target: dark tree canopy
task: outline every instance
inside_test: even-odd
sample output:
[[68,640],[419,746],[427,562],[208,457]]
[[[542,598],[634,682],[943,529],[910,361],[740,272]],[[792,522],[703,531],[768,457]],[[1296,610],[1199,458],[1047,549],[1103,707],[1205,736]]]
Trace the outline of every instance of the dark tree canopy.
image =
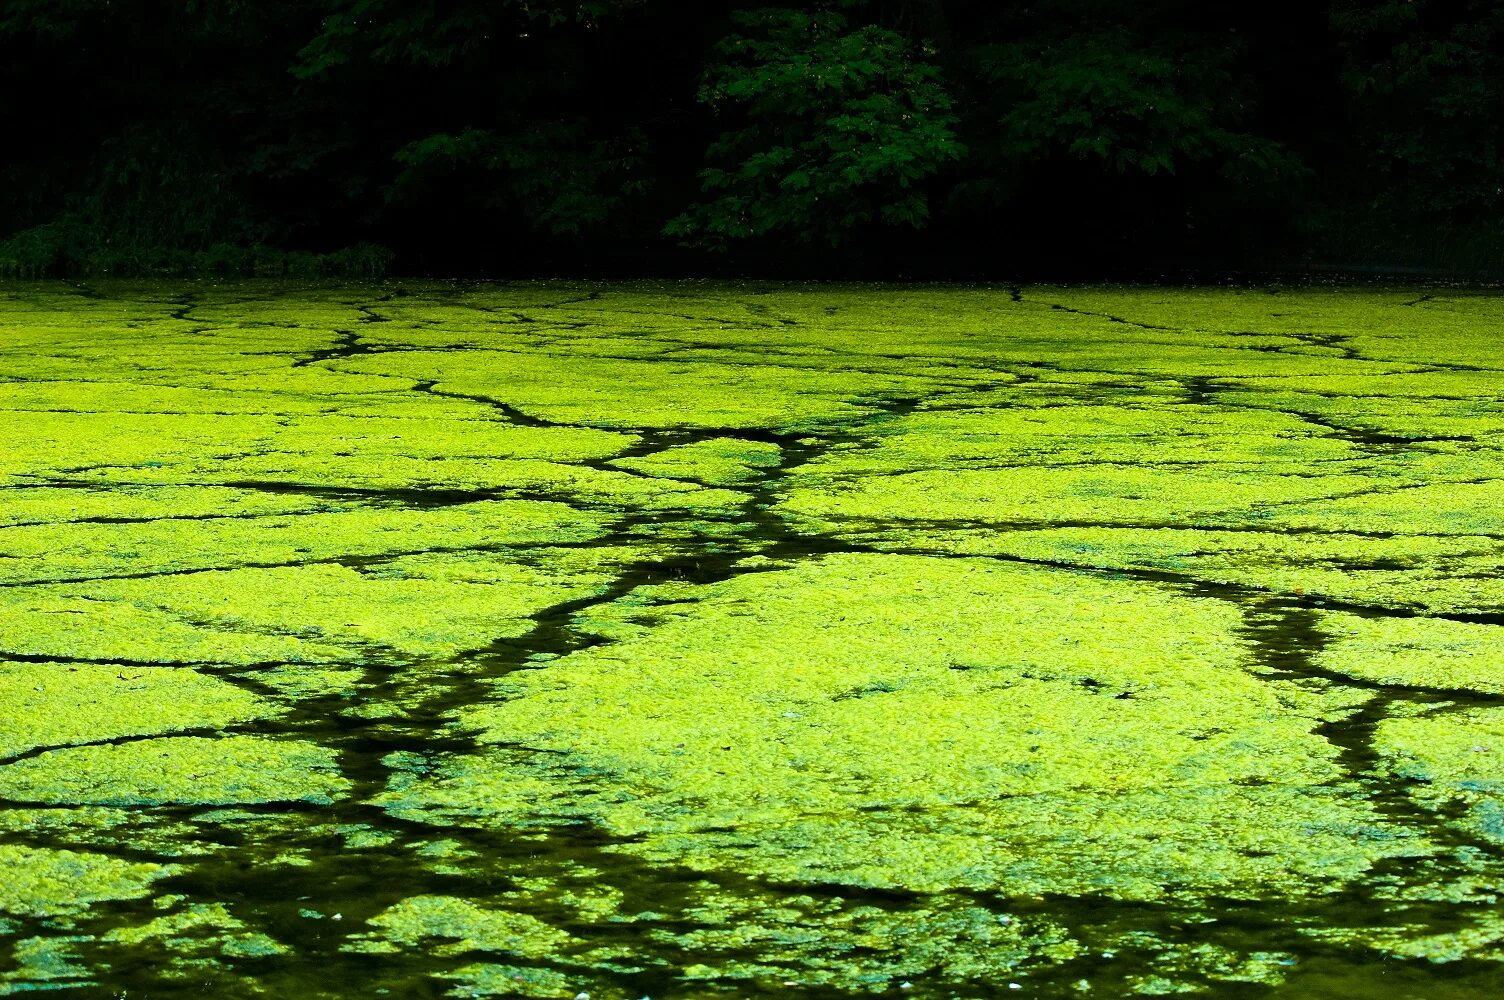
[[1140,268],[1431,267],[1495,275],[1504,265],[1504,0],[1274,0],[1212,4],[1187,0],[840,0],[795,4],[608,0],[0,0],[0,122],[8,139],[0,163],[0,273],[376,273],[390,265],[411,272],[778,270],[834,275],[982,276],[1056,269],[1103,275]]
[[712,51],[698,99],[715,113],[722,131],[711,140],[706,154],[709,164],[701,173],[703,197],[684,215],[670,222],[668,232],[723,245],[729,241],[775,236],[800,242],[822,241],[837,247],[878,223],[919,228],[929,220],[927,182],[946,165],[965,155],[955,133],[957,121],[941,72],[915,42],[894,31],[874,25],[855,25],[834,9],[757,8],[733,13],[733,31]]

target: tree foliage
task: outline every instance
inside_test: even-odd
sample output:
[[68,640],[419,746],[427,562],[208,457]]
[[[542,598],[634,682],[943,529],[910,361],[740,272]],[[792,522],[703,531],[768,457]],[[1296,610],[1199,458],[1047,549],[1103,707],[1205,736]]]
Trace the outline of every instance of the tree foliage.
[[955,134],[957,120],[938,68],[925,60],[918,46],[895,32],[873,25],[852,26],[841,12],[829,9],[763,8],[733,15],[734,32],[718,44],[698,95],[725,126],[706,151],[710,164],[701,174],[707,199],[669,225],[670,232],[703,236],[721,242],[774,235],[801,241],[821,241],[835,246],[862,233],[875,222],[919,228],[930,218],[925,182],[965,153]]
[[1271,0],[1212,5],[1185,0],[828,0],[805,4],[712,0],[697,7],[622,0],[12,0],[0,6],[0,258],[30,271],[151,271],[280,259],[273,250],[330,254],[361,242],[391,246],[406,269],[512,271],[540,266],[683,267],[705,246],[731,250],[728,260],[784,258],[799,244],[807,261],[983,259],[1011,268],[1047,257],[1096,263],[1297,261],[1335,254],[1373,263],[1453,263],[1464,247],[1487,266],[1504,233],[1504,7],[1493,0]]
[[1294,169],[1289,150],[1278,141],[1246,127],[1257,97],[1236,74],[1246,44],[1238,33],[1188,30],[1173,18],[1155,17],[1154,5],[1124,6],[1109,16],[1090,16],[1104,4],[1067,1],[1048,4],[1044,15],[1018,22],[1009,39],[977,45],[970,52],[977,78],[990,94],[988,121],[1003,160],[1035,162],[1062,155],[1096,163],[1116,173],[1171,174],[1189,164],[1212,162],[1252,175]]
[[1481,214],[1496,217],[1504,206],[1504,5],[1487,0],[1443,4],[1433,0],[1351,0],[1333,9],[1333,25],[1340,33],[1345,60],[1344,82],[1352,97],[1370,177],[1363,187],[1377,210],[1418,210],[1435,220],[1449,222]]

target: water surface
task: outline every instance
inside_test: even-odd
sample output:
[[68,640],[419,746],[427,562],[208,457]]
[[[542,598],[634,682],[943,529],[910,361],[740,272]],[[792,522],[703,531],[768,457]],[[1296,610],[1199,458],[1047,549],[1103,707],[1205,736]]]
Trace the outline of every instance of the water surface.
[[1504,308],[1488,294],[1393,291],[551,284],[299,289],[269,286],[11,287],[0,302],[0,995],[43,990],[76,997],[430,997],[991,996],[1486,997],[1504,989],[1504,803],[1504,402],[1497,340]]

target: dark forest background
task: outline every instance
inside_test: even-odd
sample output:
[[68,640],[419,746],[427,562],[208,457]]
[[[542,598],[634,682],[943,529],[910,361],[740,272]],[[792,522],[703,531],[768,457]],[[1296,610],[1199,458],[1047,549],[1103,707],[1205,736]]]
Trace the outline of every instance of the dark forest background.
[[923,277],[1096,276],[1281,269],[1420,269],[1496,278],[1504,266],[1504,0],[836,0],[798,5],[592,0],[0,0],[0,272],[17,276],[174,273],[339,274],[745,273]]

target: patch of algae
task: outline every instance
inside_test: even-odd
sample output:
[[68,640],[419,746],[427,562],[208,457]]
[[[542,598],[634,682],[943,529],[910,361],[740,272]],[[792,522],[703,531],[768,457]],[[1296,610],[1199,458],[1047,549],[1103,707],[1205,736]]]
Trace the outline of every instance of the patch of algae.
[[1467,961],[1504,962],[1504,919],[1497,911],[1497,898],[1482,907],[1458,908],[1447,921],[1454,929],[1437,933],[1424,919],[1406,923],[1403,912],[1390,915],[1383,925],[1358,929],[1321,929],[1311,934],[1319,940],[1361,945],[1398,958],[1424,960],[1429,963],[1440,964]]
[[348,653],[332,643],[315,641],[302,636],[239,632],[186,621],[160,608],[143,608],[128,601],[93,595],[88,589],[37,587],[0,589],[0,652],[25,656],[111,660],[127,663],[198,663],[253,664],[271,662],[325,662],[343,658]]
[[200,838],[201,831],[186,819],[147,814],[134,806],[116,807],[67,804],[63,805],[10,806],[0,810],[0,833],[30,842],[52,842],[128,851],[134,854],[145,851],[156,859],[187,859],[213,854],[221,846]]
[[[274,418],[265,413],[234,415],[207,413],[159,414],[80,412],[42,415],[56,426],[32,427],[9,456],[15,476],[67,473],[69,480],[99,488],[116,482],[134,491],[165,492],[186,480],[203,486],[207,495],[230,493],[221,484],[245,483],[366,490],[426,489],[565,493],[593,502],[650,500],[660,505],[725,506],[736,498],[695,488],[692,484],[656,483],[585,464],[607,459],[636,441],[632,435],[584,427],[538,427],[507,423],[487,402],[461,399],[469,415],[460,420],[447,415],[448,397],[426,397],[434,404],[409,415],[310,413]],[[279,504],[289,511],[313,512],[338,503],[285,499]],[[24,451],[33,440],[68,443],[69,455]],[[80,387],[79,409],[90,408],[88,385]],[[103,516],[114,514],[104,504],[94,504]],[[254,513],[256,504],[241,504],[245,514]],[[261,506],[274,509],[278,504],[263,499]],[[67,496],[55,496],[60,508]]]
[[[0,481],[10,480],[28,486],[24,477],[75,473],[91,467],[133,467],[156,463],[160,466],[252,451],[265,446],[279,422],[271,415],[197,416],[189,420],[174,414],[67,413],[28,413],[25,420],[5,420],[0,428]],[[87,400],[85,386],[81,398]]]
[[[326,498],[254,493],[224,487],[176,486],[146,487],[16,487],[6,488],[4,509],[0,511],[0,527],[98,519],[106,521],[234,517],[274,514],[296,514],[351,506]],[[0,531],[0,544],[7,537]]]
[[[1375,949],[1393,957],[1439,963],[1504,961],[1504,920],[1499,911],[1498,878],[1491,863],[1494,845],[1504,843],[1504,813],[1499,797],[1504,788],[1504,710],[1497,708],[1463,708],[1454,702],[1429,707],[1416,706],[1381,720],[1374,730],[1373,747],[1378,759],[1376,773],[1392,781],[1419,806],[1432,811],[1465,842],[1457,851],[1465,866],[1396,885],[1382,920],[1354,927],[1317,925],[1306,932],[1318,940]],[[1459,988],[1458,996],[1480,995]],[[1434,669],[1421,657],[1422,670]]]
[[179,870],[176,866],[134,862],[95,853],[0,844],[0,864],[7,876],[0,880],[0,913],[45,918],[77,916],[99,901],[137,898],[149,894],[153,882]]
[[530,968],[490,963],[472,963],[444,976],[459,983],[454,992],[461,996],[509,996],[532,997],[549,1000],[570,995],[571,978],[553,969]]
[[83,664],[0,665],[0,703],[6,707],[0,722],[0,759],[33,749],[193,729],[218,728],[272,715],[276,708],[228,682],[187,669],[129,668]]
[[[37,708],[0,726],[15,752],[94,741],[0,767],[6,836],[207,861],[230,835],[285,896],[396,872],[409,896],[364,928],[350,920],[356,960],[481,995],[638,997],[610,975],[684,973],[681,990],[894,990],[903,979],[965,995],[1011,980],[1064,995],[1078,967],[1119,992],[1149,995],[1278,981],[1288,946],[1179,924],[1242,909],[1337,928],[1324,888],[1376,893],[1412,908],[1324,941],[1429,959],[1497,957],[1495,926],[1482,910],[1498,866],[1451,836],[1496,839],[1493,710],[1459,708],[1495,691],[1491,626],[1320,611],[1319,600],[1495,616],[1503,605],[1496,299],[1457,292],[799,287],[640,284],[418,290],[124,289],[101,301],[53,289],[0,294],[7,343],[0,355],[0,462],[0,648],[26,655],[233,666],[264,700],[200,672],[152,670],[127,713],[111,688],[141,668],[43,663],[0,667],[0,696]],[[1455,705],[1374,695],[1376,771],[1352,774],[1356,689],[1271,674],[1256,622],[1235,607],[1114,575],[1138,570],[1293,595],[1316,611],[1313,665],[1364,682],[1457,690]],[[112,913],[91,927],[136,970],[145,956],[182,951],[150,976],[227,969],[269,947],[267,915],[195,892],[147,925]],[[374,748],[392,776],[375,804],[453,837],[417,850],[405,824],[311,823],[308,812],[251,806],[348,794],[323,741],[353,753],[350,775],[366,788]],[[777,480],[785,529],[742,517],[787,434],[803,435],[797,463]],[[198,737],[284,710],[299,740]],[[90,967],[52,937],[31,965],[77,983]],[[895,553],[796,558],[802,529],[817,552],[843,545]],[[1150,932],[1092,929],[1095,915],[1149,921]],[[564,610],[642,580],[627,596],[560,620]],[[684,427],[714,436],[641,453]],[[1436,823],[1408,822],[1404,796],[1437,810]],[[243,806],[209,811],[134,808],[175,802]],[[478,694],[498,662],[525,665]],[[1459,900],[1477,908],[1464,919],[1435,907]]]
[[[1453,438],[1467,445],[1495,440],[1504,427],[1504,410],[1495,399],[1451,399],[1422,397],[1384,396],[1382,408],[1374,406],[1374,396],[1344,396],[1322,392],[1320,385],[1284,390],[1254,384],[1236,386],[1218,394],[1218,400],[1228,405],[1305,415],[1370,434],[1382,434],[1441,447],[1444,443],[1428,439]],[[1303,392],[1299,388],[1310,388],[1317,391]]]
[[[838,359],[819,370],[801,370],[796,378],[776,367],[696,361],[591,357],[582,353],[501,353],[479,350],[457,354],[432,355],[419,352],[392,352],[349,359],[340,367],[354,372],[436,380],[435,390],[496,399],[539,419],[610,429],[681,426],[725,429],[772,426],[809,427],[832,421],[852,420],[872,411],[859,400],[885,395],[906,396],[928,388],[929,379],[855,371]],[[494,371],[507,371],[504,389],[497,389]]]
[[1373,478],[1352,473],[1314,477],[1300,473],[1280,474],[1254,466],[1234,477],[1216,466],[1159,469],[1131,464],[985,469],[939,469],[846,479],[839,463],[809,466],[778,510],[812,520],[820,529],[839,529],[846,520],[978,521],[1008,523],[1050,523],[1080,521],[1108,524],[1162,524],[1215,517],[1225,521],[1260,521],[1271,506],[1361,492],[1377,485]]
[[189,475],[212,482],[285,481],[313,487],[355,488],[370,490],[434,490],[493,491],[545,499],[561,499],[580,505],[619,508],[718,510],[734,507],[744,496],[731,490],[705,488],[693,483],[633,475],[613,469],[538,460],[391,457],[378,459],[321,454],[304,459],[276,454],[215,463],[206,469],[165,469],[144,475],[136,470],[100,470],[100,480],[123,477],[135,482],[155,476],[166,482]]
[[262,686],[274,689],[282,696],[294,702],[309,699],[333,696],[348,698],[355,697],[366,671],[359,667],[324,667],[297,664],[259,670],[255,674],[255,681]]
[[213,963],[205,960],[216,958],[254,958],[287,954],[291,949],[267,935],[251,930],[222,903],[188,904],[176,912],[160,916],[140,925],[116,928],[104,935],[103,941],[138,948],[146,944],[159,947],[171,953],[170,972],[183,977],[191,975],[194,967]]
[[1473,371],[1394,373],[1385,378],[1381,387],[1376,387],[1372,379],[1361,372],[1333,371],[1320,379],[1270,377],[1262,380],[1260,384],[1276,390],[1313,391],[1340,396],[1356,396],[1374,398],[1408,398],[1465,400],[1475,398],[1490,402],[1497,397],[1498,373],[1494,371]]
[[1504,739],[1504,709],[1482,708],[1382,720],[1375,731],[1375,746],[1388,772],[1412,783],[1409,793],[1428,807],[1440,810],[1460,804],[1466,811],[1461,823],[1465,829],[1494,843],[1504,844]]
[[[1504,481],[1478,483],[1453,481],[1430,484],[1417,483],[1402,489],[1379,490],[1362,496],[1332,499],[1293,505],[1280,512],[1276,522],[1282,526],[1331,530],[1399,531],[1420,534],[1504,536]],[[1473,460],[1471,464],[1473,476],[1494,471]]]
[[1488,537],[1409,535],[1382,537],[1345,533],[1285,533],[1277,528],[1246,530],[1118,525],[1041,528],[1027,527],[1003,531],[989,525],[955,527],[902,525],[890,528],[867,526],[852,534],[873,548],[1016,558],[1046,563],[1110,570],[1143,570],[1216,583],[1236,584],[1277,593],[1304,594],[1376,606],[1447,612],[1485,612],[1504,603],[1504,583],[1487,575],[1504,555],[1504,543]]
[[[482,646],[495,637],[522,635],[532,627],[530,616],[549,606],[594,593],[611,580],[608,575],[560,577],[500,555],[480,555],[458,560],[429,556],[399,558],[363,571],[333,564],[193,574],[161,580],[128,580],[88,585],[91,598],[149,605],[238,637],[270,629],[285,630],[328,649],[331,643],[372,643],[415,656],[443,656]],[[470,579],[455,578],[459,566],[471,569]]]
[[720,437],[672,447],[642,457],[613,459],[611,464],[657,476],[691,480],[713,485],[734,485],[756,477],[762,470],[779,464],[782,450],[777,444],[734,438]]
[[687,950],[699,960],[683,968],[679,975],[689,983],[722,980],[761,980],[769,984],[793,978],[798,986],[867,992],[888,990],[909,977],[935,978],[949,982],[996,981],[1037,964],[1062,963],[1082,956],[1087,949],[1055,922],[1002,914],[961,897],[940,895],[908,909],[895,910],[791,892],[780,897],[754,900],[722,891],[706,894],[684,912],[697,928],[683,933],[661,928],[649,934]]
[[1123,946],[1136,944],[1151,952],[1153,971],[1127,977],[1127,993],[1143,996],[1159,996],[1181,994],[1202,994],[1225,984],[1260,984],[1270,986],[1281,984],[1297,961],[1288,954],[1268,951],[1243,952],[1209,943],[1190,944],[1164,941],[1154,934],[1139,934],[1139,941],[1123,940]]
[[0,973],[0,996],[10,996],[42,990],[58,990],[73,987],[95,985],[79,953],[79,945],[90,940],[86,935],[68,935],[24,938],[13,944],[6,969]]
[[1441,690],[1504,693],[1504,638],[1498,626],[1422,618],[1374,618],[1338,613],[1323,614],[1320,627],[1331,638],[1316,659],[1319,665],[1332,671],[1386,685],[1416,686]]
[[0,584],[93,579],[104,576],[159,576],[170,573],[344,560],[511,545],[583,542],[602,535],[610,518],[554,502],[519,500],[489,500],[435,509],[378,508],[336,512],[204,521],[159,521],[147,524],[76,524],[17,527],[4,532],[7,560],[0,560]]
[[84,746],[54,750],[0,767],[0,798],[39,804],[143,805],[173,803],[216,805],[269,802],[330,803],[344,792],[348,783],[339,775],[333,751],[313,743],[253,736],[235,736],[218,739],[198,737],[163,737],[113,745]]
[[966,469],[1018,465],[1034,468],[1078,464],[1103,466],[1140,465],[1151,469],[1185,465],[1246,464],[1266,473],[1285,474],[1308,472],[1313,464],[1353,459],[1358,454],[1349,442],[1310,435],[1300,419],[1284,414],[1170,406],[1161,400],[1131,405],[1105,405],[1086,401],[1070,406],[1017,406],[1005,409],[920,410],[881,426],[867,446],[840,450],[802,470],[815,478],[910,472],[937,467]]
[[1212,890],[1228,895],[1291,892],[1359,875],[1377,858],[1425,849],[1410,832],[1391,827],[1344,786],[1333,748],[1314,733],[1321,707],[1298,689],[1256,679],[1244,669],[1235,612],[1220,602],[1183,598],[1147,585],[968,560],[836,555],[788,571],[754,574],[704,588],[692,608],[664,610],[664,622],[640,637],[575,653],[502,682],[505,701],[461,713],[483,741],[548,752],[510,751],[513,763],[457,761],[399,797],[408,811],[431,793],[443,812],[466,799],[504,824],[529,817],[539,785],[555,785],[542,810],[573,813],[635,840],[619,849],[708,869],[739,868],[777,879],[833,881],[925,891],[987,886],[1009,892],[1093,892],[1130,899]]
[[357,936],[346,946],[347,950],[373,954],[390,954],[410,947],[427,946],[444,955],[483,951],[502,952],[525,958],[544,958],[555,954],[570,942],[571,936],[527,914],[483,907],[468,900],[450,896],[427,895],[408,898],[368,920],[371,931]]
[[1497,355],[1489,338],[1497,324],[1497,297],[1494,293],[1430,288],[1307,288],[1279,290],[1262,288],[1178,288],[1106,287],[1036,288],[1025,289],[1024,300],[1047,302],[1159,328],[1148,335],[1161,336],[1189,333],[1217,338],[1246,338],[1250,332],[1291,345],[1324,346],[1326,353],[1344,345],[1356,349],[1365,358],[1427,367],[1440,361],[1496,367]]
[[[74,371],[70,377],[42,382],[0,382],[0,409],[27,414],[39,411],[102,413],[174,414],[188,416],[252,414],[315,414],[331,412],[350,414],[390,405],[400,385],[386,385],[369,392],[290,393],[267,390],[212,388],[179,385],[79,379]],[[116,378],[128,377],[127,372],[116,372]]]
[[416,414],[410,417],[328,414],[288,422],[270,441],[275,452],[299,460],[316,461],[341,452],[374,464],[392,456],[423,460],[456,458],[534,460],[568,463],[611,457],[636,441],[634,435],[585,427],[537,427],[510,423],[483,402],[463,401],[474,409],[470,419],[447,418],[441,415]]

